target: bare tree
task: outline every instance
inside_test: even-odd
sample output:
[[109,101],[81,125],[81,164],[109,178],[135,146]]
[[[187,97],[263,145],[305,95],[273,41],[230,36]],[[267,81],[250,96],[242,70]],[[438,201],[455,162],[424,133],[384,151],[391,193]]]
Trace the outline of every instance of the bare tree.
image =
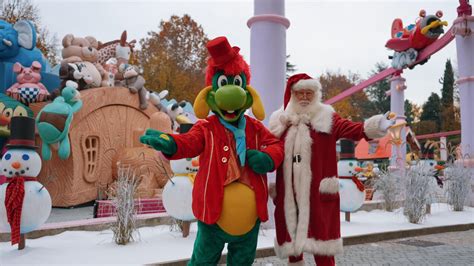
[[111,228],[114,234],[114,241],[120,245],[124,245],[134,240],[133,235],[136,231],[138,234],[136,223],[136,210],[135,206],[134,195],[140,182],[140,180],[131,169],[129,166],[119,166],[118,171],[118,175],[115,188],[113,192],[115,196],[113,199],[113,206],[115,207],[117,219]]
[[379,175],[375,182],[374,187],[376,190],[381,191],[383,196],[384,202],[384,206],[385,210],[391,212],[397,208],[403,193],[402,192],[402,180],[400,175],[394,172],[391,172],[387,170],[381,170]]
[[415,165],[406,170],[405,183],[405,192],[406,198],[404,202],[404,214],[411,223],[420,223],[427,214],[427,205],[432,203],[435,197],[435,192],[436,184],[433,170],[423,165]]
[[32,0],[4,0],[2,8],[2,16],[4,20],[12,24],[16,23],[19,20],[28,20],[32,22],[35,26],[38,34],[36,47],[41,50],[41,51],[52,65],[58,64],[60,60],[58,48],[60,43],[56,34],[51,34],[48,29],[42,26],[41,23],[39,8],[30,1]]
[[469,194],[470,190],[470,179],[469,168],[464,167],[464,163],[461,159],[460,161],[448,164],[447,168],[444,170],[446,185],[447,185],[446,189],[447,203],[451,206],[454,211],[463,211],[464,205],[468,199]]

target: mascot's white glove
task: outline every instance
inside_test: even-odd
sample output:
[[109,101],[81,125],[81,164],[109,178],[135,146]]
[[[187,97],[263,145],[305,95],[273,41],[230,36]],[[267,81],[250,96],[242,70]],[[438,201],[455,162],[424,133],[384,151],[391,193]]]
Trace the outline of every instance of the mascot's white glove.
[[396,120],[395,121],[396,116],[395,114],[389,111],[384,114],[382,119],[379,122],[379,130],[385,132],[387,132],[388,128],[395,124]]

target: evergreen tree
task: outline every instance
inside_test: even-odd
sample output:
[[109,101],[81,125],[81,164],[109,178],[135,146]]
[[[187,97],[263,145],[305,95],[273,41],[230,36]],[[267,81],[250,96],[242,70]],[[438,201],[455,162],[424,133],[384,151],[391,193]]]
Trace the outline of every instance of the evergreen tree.
[[[384,113],[390,110],[390,96],[386,96],[386,92],[390,90],[390,85],[389,80],[390,79],[386,78],[367,88],[365,91],[369,99],[372,103],[372,109],[374,109],[376,113]],[[371,76],[375,75],[387,69],[387,65],[383,63],[377,63],[375,66],[375,70],[372,71]]]
[[434,131],[435,132],[439,132],[441,127],[441,100],[437,93],[432,93],[428,99],[424,104],[422,109],[423,109],[420,119],[422,121],[433,121],[435,126]]
[[404,105],[404,110],[406,118],[406,121],[409,126],[411,126],[414,120],[415,116],[415,114],[413,112],[413,105],[409,100],[405,100]]
[[441,91],[441,105],[442,109],[441,118],[441,131],[447,131],[454,130],[455,124],[454,99],[453,99],[455,79],[454,81],[454,73],[451,62],[448,58],[445,67],[444,76],[440,79],[439,83],[443,85]]
[[290,75],[296,71],[296,65],[295,65],[288,61],[288,60],[290,56],[291,55],[287,55],[286,58],[287,59],[286,64],[286,78],[289,78]]

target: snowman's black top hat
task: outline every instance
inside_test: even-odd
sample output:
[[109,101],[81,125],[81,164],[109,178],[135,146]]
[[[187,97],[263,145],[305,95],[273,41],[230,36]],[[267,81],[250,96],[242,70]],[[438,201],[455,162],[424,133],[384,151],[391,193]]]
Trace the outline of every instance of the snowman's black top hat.
[[24,116],[18,116],[16,117],[12,117],[10,124],[10,128],[11,134],[7,145],[6,146],[7,149],[16,148],[34,149],[39,148],[35,144],[35,120],[32,118]]
[[180,132],[180,134],[186,133],[191,129],[194,124],[190,123],[186,123],[184,124],[180,124],[179,130]]
[[355,157],[354,153],[355,149],[355,145],[353,141],[348,139],[341,139],[340,142],[341,151],[340,152],[340,159],[354,159]]

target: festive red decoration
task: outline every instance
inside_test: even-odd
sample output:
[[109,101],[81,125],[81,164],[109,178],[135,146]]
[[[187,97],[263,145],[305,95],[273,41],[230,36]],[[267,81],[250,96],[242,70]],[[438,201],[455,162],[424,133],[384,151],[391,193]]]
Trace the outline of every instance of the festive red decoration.
[[286,109],[286,107],[288,104],[291,98],[291,93],[293,85],[297,83],[297,82],[301,80],[314,79],[308,75],[304,73],[300,74],[297,74],[292,76],[288,79],[285,91],[284,100],[284,109]]
[[239,54],[240,48],[235,46],[231,47],[226,37],[218,37],[208,42],[207,46],[210,56],[208,60],[208,65],[206,73],[206,86],[212,85],[212,79],[217,71],[223,71],[225,75],[237,75],[244,72],[248,85],[250,82],[250,69],[248,65],[244,60],[242,56]]
[[9,180],[9,183],[6,190],[5,205],[7,214],[7,218],[11,228],[11,244],[14,245],[19,243],[20,237],[20,229],[21,215],[24,196],[25,192],[24,187],[24,181],[23,177],[16,177]]

